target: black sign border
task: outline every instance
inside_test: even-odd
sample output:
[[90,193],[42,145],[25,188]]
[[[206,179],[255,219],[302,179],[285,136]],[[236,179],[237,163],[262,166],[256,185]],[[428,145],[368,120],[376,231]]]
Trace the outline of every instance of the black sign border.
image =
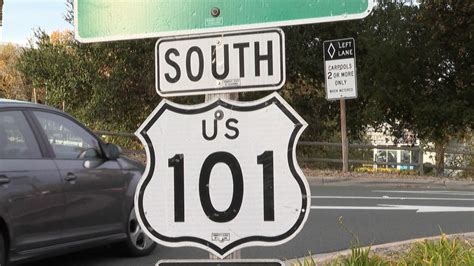
[[[200,244],[215,251],[222,256],[231,250],[240,245],[251,242],[279,242],[293,235],[302,225],[305,218],[309,214],[310,208],[308,205],[308,192],[303,181],[304,177],[300,176],[296,168],[293,160],[293,156],[296,151],[296,145],[297,137],[300,131],[305,126],[284,106],[279,97],[272,96],[264,102],[251,106],[240,106],[225,102],[220,99],[207,106],[195,109],[181,109],[166,102],[141,131],[140,134],[146,142],[150,157],[149,160],[149,169],[155,169],[156,162],[153,144],[146,133],[166,110],[186,115],[199,114],[213,109],[218,106],[232,110],[244,112],[259,110],[274,104],[295,124],[288,146],[287,158],[289,163],[290,171],[300,187],[302,195],[302,210],[296,222],[290,230],[281,235],[273,237],[257,236],[246,237],[233,242],[221,249],[213,243],[197,237],[168,237],[160,234],[153,229],[147,220],[142,206],[138,203],[138,213],[148,232],[158,239],[167,242],[175,243],[180,242],[191,242]],[[144,192],[153,175],[153,171],[148,171],[147,175],[138,192],[138,202],[143,202]]]

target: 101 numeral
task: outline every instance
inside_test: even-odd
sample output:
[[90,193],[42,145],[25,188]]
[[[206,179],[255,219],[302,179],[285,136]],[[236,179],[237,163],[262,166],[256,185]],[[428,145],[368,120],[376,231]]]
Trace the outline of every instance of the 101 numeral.
[[[201,169],[199,179],[199,192],[202,209],[209,219],[215,222],[223,223],[232,221],[238,214],[242,204],[244,192],[243,177],[241,167],[239,161],[231,154],[227,152],[216,152],[209,155],[205,160]],[[228,208],[224,211],[219,211],[215,209],[210,197],[209,186],[210,177],[213,167],[219,163],[223,163],[227,165],[231,171],[233,186],[232,199]],[[257,164],[262,165],[263,171],[264,221],[275,221],[274,206],[274,176],[273,151],[266,151],[257,157]],[[185,222],[185,204],[184,181],[184,154],[177,154],[168,160],[168,166],[174,169],[174,206],[175,222]]]

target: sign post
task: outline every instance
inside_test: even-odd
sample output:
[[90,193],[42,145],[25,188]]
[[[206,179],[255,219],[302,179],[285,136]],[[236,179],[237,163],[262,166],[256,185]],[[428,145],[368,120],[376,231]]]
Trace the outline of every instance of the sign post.
[[[222,93],[220,94],[206,94],[205,97],[205,102],[207,103],[216,100],[221,99],[238,101],[238,93]],[[242,258],[241,255],[241,250],[237,250],[235,251],[224,258],[226,260],[238,260]],[[209,254],[209,258],[212,260],[219,260],[219,257],[214,254],[211,251]]]
[[344,39],[325,41],[323,45],[325,65],[326,95],[328,100],[340,100],[341,135],[343,172],[347,173],[349,168],[348,149],[346,118],[346,99],[352,99],[357,98],[356,60],[355,41],[353,38]]
[[347,136],[346,115],[346,104],[345,99],[340,99],[340,108],[341,128],[341,134],[342,154],[343,170],[342,168],[343,173],[347,173],[349,169],[348,164],[349,166],[348,153],[348,143]]

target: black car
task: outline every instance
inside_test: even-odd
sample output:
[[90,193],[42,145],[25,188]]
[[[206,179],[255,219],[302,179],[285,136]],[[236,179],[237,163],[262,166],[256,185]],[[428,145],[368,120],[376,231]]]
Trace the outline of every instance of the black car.
[[69,115],[53,108],[37,104],[0,99],[0,266],[10,263],[47,257],[104,244],[117,243],[132,256],[148,255],[157,245],[143,233],[137,221],[133,207],[135,189],[144,169],[143,165],[122,155],[118,146],[105,143],[93,133]]

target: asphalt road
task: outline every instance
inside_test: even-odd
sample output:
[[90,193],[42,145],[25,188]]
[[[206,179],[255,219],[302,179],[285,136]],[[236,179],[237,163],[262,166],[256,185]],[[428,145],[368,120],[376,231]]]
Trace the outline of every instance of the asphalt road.
[[[439,235],[441,231],[448,234],[467,232],[474,232],[474,191],[462,190],[430,189],[380,188],[357,186],[311,186],[312,208],[309,218],[302,231],[292,240],[284,245],[272,247],[255,247],[242,249],[242,258],[256,258],[291,259],[304,256],[310,252],[314,254],[324,253],[346,249],[353,243],[358,242],[362,245],[379,244],[416,238]],[[55,265],[114,265],[154,265],[159,259],[208,259],[208,253],[195,248],[170,248],[159,246],[151,255],[144,258],[128,258],[122,257],[111,247],[103,247],[27,264],[23,266]]]

